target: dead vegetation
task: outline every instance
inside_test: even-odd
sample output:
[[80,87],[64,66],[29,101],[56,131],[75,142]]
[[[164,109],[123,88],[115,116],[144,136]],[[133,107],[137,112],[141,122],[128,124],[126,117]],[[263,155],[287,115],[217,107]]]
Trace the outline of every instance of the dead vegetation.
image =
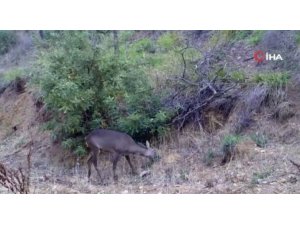
[[[182,76],[170,79],[175,90],[166,101],[168,106],[177,109],[177,113],[172,120],[172,124],[180,131],[191,123],[200,130],[214,134],[220,129],[228,128],[226,136],[232,136],[226,141],[229,143],[223,143],[220,148],[223,153],[222,165],[226,164],[238,155],[245,154],[238,151],[237,145],[239,141],[234,139],[245,132],[255,124],[257,116],[263,113],[268,114],[267,119],[271,118],[275,120],[283,123],[295,115],[293,105],[287,101],[287,91],[286,80],[288,77],[285,73],[263,74],[250,74],[246,77],[242,74],[238,72],[234,73],[231,69],[226,67],[226,62],[222,61],[222,56],[227,49],[225,45],[221,50],[216,48],[210,49],[205,55],[197,64],[196,77],[189,74],[184,70]],[[233,74],[238,75],[237,79],[232,78]]]
[[189,74],[183,73],[182,76],[170,80],[173,84],[175,86],[174,91],[166,101],[169,107],[177,109],[177,115],[173,117],[172,124],[174,125],[180,130],[190,123],[193,123],[198,125],[201,130],[204,125],[207,117],[205,119],[205,112],[212,111],[218,112],[226,120],[232,109],[237,98],[236,96],[237,87],[237,83],[233,82],[224,75],[220,75],[223,71],[223,69],[218,69],[213,76],[210,71],[214,70],[219,64],[220,58],[216,58],[216,54],[211,53],[211,54],[208,53],[199,64],[200,69],[196,70],[197,74],[197,78],[191,79]]
[[[125,160],[121,160],[116,172],[123,175],[117,184],[113,183],[111,171],[110,155],[100,155],[100,167],[102,171],[105,185],[98,185],[94,175],[91,183],[86,182],[87,171],[86,160],[83,156],[79,161],[71,153],[62,151],[59,145],[51,142],[50,135],[39,129],[42,122],[48,120],[51,116],[43,103],[42,99],[33,97],[26,85],[14,88],[5,88],[0,98],[0,104],[4,107],[0,108],[0,160],[6,164],[0,164],[0,177],[1,185],[12,192],[17,193],[62,193],[299,193],[300,188],[299,175],[299,135],[300,131],[299,116],[299,83],[291,82],[288,87],[273,88],[265,84],[244,84],[230,80],[230,73],[221,69],[226,67],[222,59],[222,52],[214,49],[204,56],[197,66],[197,77],[190,76],[185,69],[183,75],[170,80],[171,84],[175,87],[171,97],[165,101],[168,106],[179,108],[178,113],[172,120],[176,128],[154,145],[159,149],[160,161],[154,164],[151,168],[143,169],[145,162],[140,158],[133,158],[133,163],[137,165],[139,177],[128,175],[130,169]],[[27,163],[33,166],[27,170],[10,168],[18,168]],[[35,150],[34,157],[27,158],[27,153],[31,148]],[[291,90],[291,85],[297,85]],[[229,136],[228,140],[224,141]]]
[[295,162],[296,161],[294,161],[290,159],[289,160],[299,171],[300,173],[300,164]]
[[28,179],[21,168],[20,168],[17,170],[9,169],[1,163],[0,164],[0,184],[9,190],[14,193],[26,194],[29,193],[29,188]]
[[7,189],[13,193],[25,194],[29,194],[30,192],[30,180],[32,163],[31,162],[32,151],[33,151],[32,147],[33,143],[32,141],[32,137],[31,136],[31,141],[26,145],[29,147],[29,151],[26,158],[27,158],[27,167],[25,171],[25,173],[23,168],[19,167],[17,170],[9,168],[0,162],[0,184]]
[[293,104],[287,101],[280,103],[276,108],[274,113],[273,116],[272,114],[273,118],[282,123],[286,122],[288,119],[294,116],[295,116],[296,112],[295,111],[295,104]]
[[249,127],[253,121],[253,117],[254,117],[256,113],[259,113],[259,111],[263,105],[267,98],[269,91],[269,87],[265,85],[258,85],[260,86],[251,87],[244,91],[240,98],[240,100],[238,103],[234,114],[235,118],[233,122],[233,128],[232,132],[236,134],[240,133],[245,129]]

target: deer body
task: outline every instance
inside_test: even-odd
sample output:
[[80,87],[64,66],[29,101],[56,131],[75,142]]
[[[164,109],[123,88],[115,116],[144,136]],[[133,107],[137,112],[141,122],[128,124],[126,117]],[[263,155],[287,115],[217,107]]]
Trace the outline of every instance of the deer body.
[[153,160],[156,156],[156,152],[150,147],[147,141],[147,147],[136,144],[132,137],[125,133],[117,131],[105,129],[97,129],[93,131],[85,138],[86,144],[90,149],[90,154],[87,161],[88,165],[88,179],[90,179],[91,173],[91,165],[93,164],[96,170],[100,180],[102,180],[100,172],[97,166],[97,157],[100,150],[105,151],[111,152],[113,156],[113,172],[114,180],[117,180],[116,169],[117,164],[121,156],[125,156],[126,159],[131,169],[133,174],[136,174],[136,171],[133,166],[130,159],[129,154],[135,154],[147,157]]

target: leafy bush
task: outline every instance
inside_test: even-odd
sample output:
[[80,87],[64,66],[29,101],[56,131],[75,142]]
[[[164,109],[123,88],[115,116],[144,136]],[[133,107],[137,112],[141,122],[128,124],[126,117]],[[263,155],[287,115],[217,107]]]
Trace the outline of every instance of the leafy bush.
[[46,129],[52,130],[53,139],[62,141],[62,145],[67,149],[71,149],[78,154],[84,154],[83,137],[89,132],[96,127],[117,129],[132,135],[135,139],[142,141],[162,133],[167,129],[167,122],[170,117],[171,113],[162,107],[161,94],[155,92],[148,77],[143,71],[144,67],[147,63],[148,58],[143,56],[141,49],[148,48],[149,41],[142,40],[125,51],[125,44],[120,40],[120,54],[114,55],[113,40],[109,32],[69,31],[48,33],[47,39],[51,45],[46,49],[42,49],[34,72],[35,76],[35,82],[42,91],[44,100],[48,109],[52,111],[53,118],[46,125]]
[[264,179],[265,179],[270,176],[272,171],[270,170],[271,171],[267,170],[269,171],[255,172],[254,172],[252,176],[251,183],[253,185],[259,184],[260,181]]
[[162,35],[161,35],[157,41],[158,44],[162,49],[169,50],[176,48],[181,47],[183,42],[182,37],[177,34],[178,33],[172,32],[168,32]]
[[265,32],[265,31],[258,30],[254,31],[246,30],[223,30],[215,33],[215,35],[213,35],[211,40],[213,45],[214,45],[219,42],[220,43],[226,43],[230,42],[243,40],[248,43],[252,45],[256,45],[259,44],[262,39]]
[[151,40],[147,38],[143,38],[145,39],[142,39],[134,43],[134,47],[133,45],[135,51],[139,53],[143,52],[154,53],[155,51],[155,47]]
[[237,82],[241,83],[245,82],[246,76],[244,72],[242,71],[235,71],[230,74],[232,80]]
[[3,74],[4,80],[8,81],[12,81],[16,79],[18,77],[22,77],[22,75],[23,71],[19,68],[15,68],[17,69],[12,69],[8,71],[7,71]]
[[15,92],[16,90],[16,93],[21,93],[25,90],[26,80],[25,78],[26,74],[24,70],[25,69],[17,68],[13,68],[15,69],[11,69],[3,73],[2,79],[0,81],[0,93],[4,92],[7,87],[12,87]]
[[214,158],[215,158],[215,156],[214,152],[210,149],[205,153],[203,161],[205,165],[209,167],[210,166],[212,166]]
[[271,87],[275,87],[277,88],[281,87],[285,87],[288,82],[290,78],[290,75],[287,73],[281,73],[277,72],[279,73],[265,73],[257,74],[254,76],[254,80],[256,83],[260,83],[265,84]]
[[237,135],[230,134],[225,136],[222,142],[222,148],[221,148],[224,155],[224,158],[228,158],[225,160],[227,161],[231,158],[232,154],[233,156],[234,148],[239,141],[240,141],[241,137],[238,135]]
[[254,45],[255,45],[259,44],[262,39],[265,32],[266,31],[258,30],[257,31],[253,31],[251,35],[249,36],[247,40],[249,44]]
[[239,142],[241,139],[242,138],[238,135],[230,134],[225,136],[222,142],[222,146],[221,149],[223,153],[222,165],[228,162],[233,158],[234,154],[235,147]]
[[236,41],[245,39],[250,33],[251,35],[251,31],[244,30],[240,31],[236,30],[222,30],[224,31],[220,31],[221,35],[226,42],[231,41]]
[[252,31],[246,30],[222,30],[214,32],[209,41],[209,45],[214,46],[215,46],[218,44],[223,44],[232,43],[236,41],[247,40],[250,35],[251,35]]
[[255,142],[257,146],[262,148],[266,147],[268,140],[266,135],[261,133],[256,133],[251,135],[251,139]]
[[241,139],[241,137],[237,135],[230,134],[230,135],[225,136],[222,143],[222,148],[223,152],[227,153],[225,152],[229,151],[233,151],[233,150],[235,146]]
[[16,44],[17,39],[16,35],[14,31],[0,31],[0,55],[4,54],[8,52],[10,48]]

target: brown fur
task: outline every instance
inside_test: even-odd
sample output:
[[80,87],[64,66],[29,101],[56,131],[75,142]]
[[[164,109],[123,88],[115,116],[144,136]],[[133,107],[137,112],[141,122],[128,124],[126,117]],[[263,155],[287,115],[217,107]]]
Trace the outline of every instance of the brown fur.
[[101,181],[102,181],[101,175],[99,170],[97,166],[97,160],[98,154],[100,150],[105,151],[112,153],[113,157],[113,175],[115,182],[118,178],[116,172],[116,167],[119,160],[121,156],[125,157],[130,167],[133,174],[136,174],[136,171],[133,166],[130,159],[130,154],[136,154],[147,157],[153,160],[156,156],[156,152],[150,147],[147,141],[147,147],[142,146],[136,143],[128,134],[121,132],[112,130],[104,129],[97,129],[93,131],[85,138],[86,144],[91,151],[88,158],[88,177],[90,180],[91,172],[91,165],[93,164]]

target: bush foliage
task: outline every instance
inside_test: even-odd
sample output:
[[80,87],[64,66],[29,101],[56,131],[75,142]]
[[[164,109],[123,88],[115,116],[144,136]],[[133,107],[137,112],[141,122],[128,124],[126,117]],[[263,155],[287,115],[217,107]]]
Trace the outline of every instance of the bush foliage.
[[228,151],[232,152],[235,146],[241,139],[242,138],[238,135],[228,134],[230,135],[225,136],[222,143],[222,150],[224,153],[228,153],[226,152]]
[[256,74],[254,77],[254,81],[259,84],[265,84],[271,87],[277,88],[281,88],[286,86],[290,78],[290,75],[287,73],[276,72],[272,73],[264,73]]
[[83,31],[53,31],[47,33],[47,42],[52,43],[45,49],[41,49],[39,59],[34,72],[35,76],[35,81],[41,89],[41,94],[47,107],[52,113],[52,119],[46,124],[46,128],[52,130],[54,140],[60,140],[65,148],[74,150],[78,154],[84,154],[83,137],[93,129],[101,127],[121,130],[131,135],[138,140],[143,141],[166,131],[171,112],[164,110],[161,99],[163,94],[155,92],[151,84],[150,78],[144,71],[145,66],[149,66],[151,57],[145,56],[144,51],[152,52],[153,46],[150,40],[144,39],[129,46],[124,43],[131,35],[127,33],[120,36],[118,45],[119,53],[115,53],[113,36],[111,32]]
[[0,55],[7,53],[12,46],[16,44],[17,39],[16,35],[14,31],[6,31],[2,30],[4,31],[0,31]]
[[216,45],[217,44],[233,43],[237,41],[244,41],[244,42],[254,46],[258,45],[261,41],[265,33],[265,31],[259,30],[253,30],[255,31],[247,30],[222,30],[215,32],[212,36],[210,41],[212,46]]

